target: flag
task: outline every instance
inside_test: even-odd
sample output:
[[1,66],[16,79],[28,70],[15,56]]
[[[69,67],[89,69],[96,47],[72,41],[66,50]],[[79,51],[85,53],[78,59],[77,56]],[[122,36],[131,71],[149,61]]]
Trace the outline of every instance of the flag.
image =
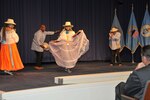
[[126,46],[130,51],[131,49],[131,52],[133,55],[139,45],[139,34],[137,25],[135,17],[133,10],[133,6],[132,9],[132,10],[129,23],[128,26],[128,28],[126,36]]
[[140,44],[142,47],[146,45],[150,45],[150,16],[148,10],[148,6],[146,6],[146,9],[144,17],[141,28],[140,37]]
[[[115,13],[113,21],[111,28],[114,27],[118,28],[121,34],[120,45],[121,43],[121,50],[119,51],[123,51],[122,50],[125,45],[124,42],[124,38],[123,31],[120,24],[116,13],[116,9],[115,8]],[[109,42],[109,46],[111,47],[111,43],[112,44],[110,40]]]

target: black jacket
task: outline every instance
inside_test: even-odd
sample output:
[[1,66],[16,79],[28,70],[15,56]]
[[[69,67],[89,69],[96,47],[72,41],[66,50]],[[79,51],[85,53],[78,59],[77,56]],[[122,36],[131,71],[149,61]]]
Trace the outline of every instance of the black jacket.
[[129,96],[134,97],[140,100],[141,100],[143,95],[145,86],[146,86],[146,83],[149,79],[150,81],[150,65],[148,65],[138,70],[136,70],[132,72],[127,80],[127,81],[124,88],[124,94],[128,95]]

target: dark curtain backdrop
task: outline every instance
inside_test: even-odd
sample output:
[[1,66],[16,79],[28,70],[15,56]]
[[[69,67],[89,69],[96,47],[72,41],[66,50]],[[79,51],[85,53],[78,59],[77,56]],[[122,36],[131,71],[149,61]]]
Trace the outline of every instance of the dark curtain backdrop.
[[[108,46],[108,35],[112,22],[114,15],[114,9],[117,8],[117,14],[124,32],[124,36],[126,34],[129,20],[131,11],[131,5],[134,4],[134,11],[137,21],[139,29],[141,26],[142,20],[144,16],[146,2],[150,7],[150,1],[148,0],[0,0],[0,27],[2,27],[4,22],[9,18],[13,18],[15,21],[17,25],[17,33],[19,34],[20,40],[18,44],[18,48],[22,59],[24,63],[34,63],[35,61],[35,55],[33,51],[31,51],[31,45],[34,34],[39,28],[40,23],[41,24],[45,24],[47,26],[47,30],[52,30],[52,31],[61,29],[65,22],[66,21],[71,21],[74,26],[74,28],[73,28],[76,32],[80,29],[83,29],[87,35],[88,38],[90,42],[90,48],[88,52],[83,56],[80,59],[80,61],[93,61],[95,60],[106,61],[110,60],[111,54],[110,50]],[[125,48],[124,49],[121,54],[122,60],[125,61],[131,61],[131,54],[129,50]],[[52,56],[49,52],[45,52],[43,62],[54,62],[54,58]],[[134,55],[135,57],[135,61],[140,61],[140,46]],[[54,39],[57,39],[58,35],[58,34],[51,36],[47,36],[46,41],[47,42]]]

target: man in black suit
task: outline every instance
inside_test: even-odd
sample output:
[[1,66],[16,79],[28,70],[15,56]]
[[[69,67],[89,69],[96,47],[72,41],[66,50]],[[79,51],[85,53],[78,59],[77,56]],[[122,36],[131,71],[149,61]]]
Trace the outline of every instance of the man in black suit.
[[147,81],[150,80],[150,45],[146,45],[148,46],[144,46],[142,49],[141,55],[142,57],[142,62],[143,62],[145,66],[137,70],[135,70],[131,73],[126,82],[127,83],[122,82],[117,85],[116,88],[116,99],[114,100],[121,100],[121,94],[124,94],[131,97],[135,98],[139,100],[141,100],[143,95],[144,89]]

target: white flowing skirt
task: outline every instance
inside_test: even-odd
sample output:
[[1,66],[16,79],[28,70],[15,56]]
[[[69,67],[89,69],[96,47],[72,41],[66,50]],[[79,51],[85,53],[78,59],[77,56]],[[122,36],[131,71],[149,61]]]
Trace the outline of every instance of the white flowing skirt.
[[53,55],[58,66],[66,68],[71,68],[75,67],[76,64],[79,58],[88,51],[89,47],[89,41],[86,36],[84,32],[81,32],[81,33],[74,37],[73,40],[73,41],[68,42],[64,41],[54,42],[55,41],[50,41],[49,44],[49,50],[52,54]]

